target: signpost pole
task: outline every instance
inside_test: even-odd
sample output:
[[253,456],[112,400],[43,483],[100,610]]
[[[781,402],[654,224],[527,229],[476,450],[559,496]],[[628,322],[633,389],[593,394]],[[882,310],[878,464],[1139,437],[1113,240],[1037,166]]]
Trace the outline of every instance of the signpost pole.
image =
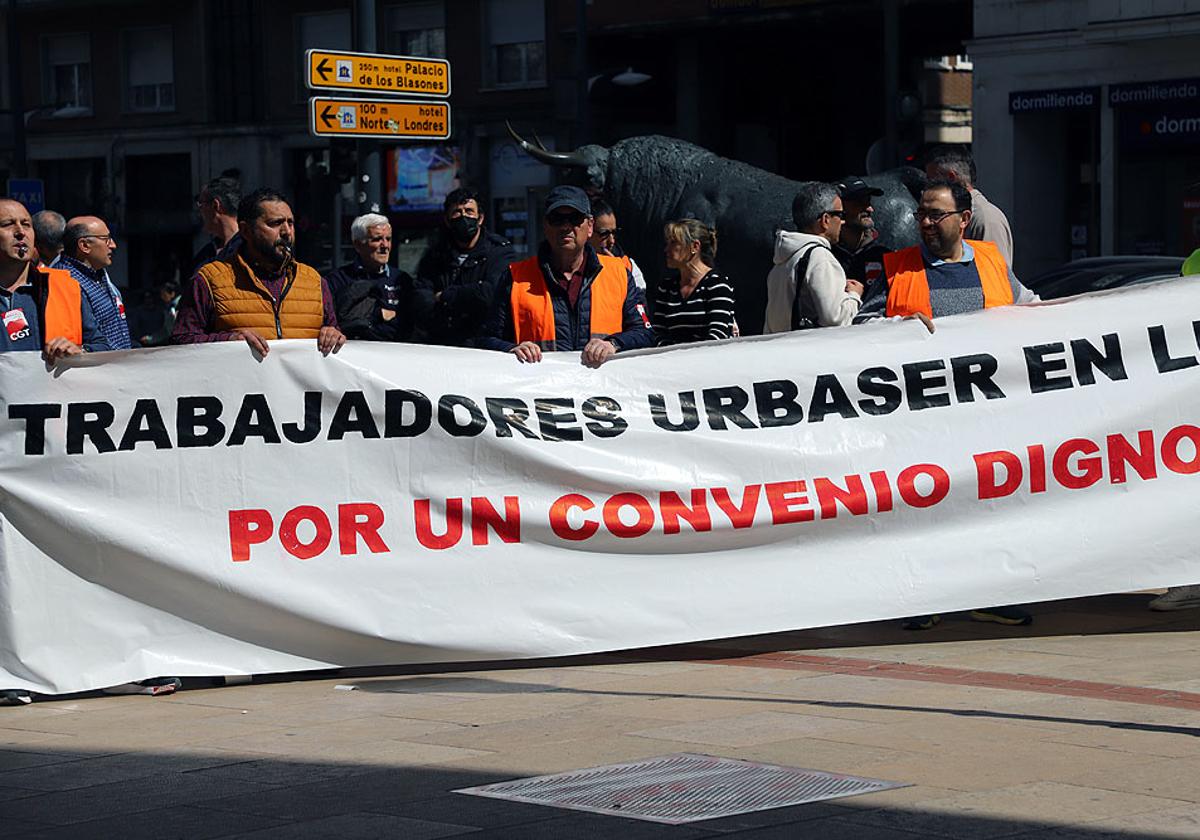
[[[357,146],[358,175],[356,187],[361,212],[380,212],[382,201],[381,183],[382,179],[380,162],[379,145],[377,141],[359,139]],[[376,52],[377,30],[375,0],[357,0],[356,6],[357,28],[356,48],[359,52],[372,53]]]

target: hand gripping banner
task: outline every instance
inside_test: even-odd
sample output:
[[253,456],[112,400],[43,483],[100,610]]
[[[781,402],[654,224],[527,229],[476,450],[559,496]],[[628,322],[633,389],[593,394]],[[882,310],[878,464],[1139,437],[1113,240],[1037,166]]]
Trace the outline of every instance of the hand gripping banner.
[[151,677],[278,672],[326,667],[559,656],[1200,582],[1194,530],[1200,492],[1200,285],[1183,280],[1052,304],[997,309],[939,321],[932,336],[914,320],[618,355],[598,370],[583,368],[577,354],[551,354],[540,364],[521,365],[512,355],[460,349],[353,343],[326,359],[307,341],[279,342],[259,361],[242,342],[82,356],[49,371],[35,353],[0,354],[0,686],[60,694]]

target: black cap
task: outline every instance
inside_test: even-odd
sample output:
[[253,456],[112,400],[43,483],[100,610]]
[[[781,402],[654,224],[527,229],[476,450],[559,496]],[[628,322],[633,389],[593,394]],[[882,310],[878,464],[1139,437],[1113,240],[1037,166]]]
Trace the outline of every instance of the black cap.
[[579,187],[562,185],[555,187],[547,195],[544,215],[548,216],[556,210],[564,207],[568,207],[581,213],[586,216],[591,216],[591,203],[585,191]]
[[849,178],[836,185],[840,195],[843,198],[855,197],[864,195],[877,196],[881,196],[884,194],[883,190],[871,186],[861,178]]

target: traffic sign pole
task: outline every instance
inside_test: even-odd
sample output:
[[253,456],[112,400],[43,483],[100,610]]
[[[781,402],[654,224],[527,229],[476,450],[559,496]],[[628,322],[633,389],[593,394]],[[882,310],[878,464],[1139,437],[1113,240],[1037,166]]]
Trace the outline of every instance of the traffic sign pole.
[[[381,209],[382,201],[381,183],[382,179],[378,142],[371,140],[359,140],[357,152],[360,209],[369,212],[377,212]],[[355,47],[363,53],[373,53],[376,48],[376,27],[375,0],[357,0],[356,7],[357,30]]]

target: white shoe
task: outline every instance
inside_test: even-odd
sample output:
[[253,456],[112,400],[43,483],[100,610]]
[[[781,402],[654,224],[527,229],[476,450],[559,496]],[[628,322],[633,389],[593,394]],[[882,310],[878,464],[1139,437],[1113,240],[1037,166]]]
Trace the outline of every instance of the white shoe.
[[1196,608],[1200,607],[1200,584],[1169,587],[1167,592],[1151,600],[1148,605],[1149,609],[1157,611],[1170,611]]
[[16,706],[27,705],[32,702],[32,696],[30,692],[23,690],[15,690],[0,690],[0,705],[7,705]]

